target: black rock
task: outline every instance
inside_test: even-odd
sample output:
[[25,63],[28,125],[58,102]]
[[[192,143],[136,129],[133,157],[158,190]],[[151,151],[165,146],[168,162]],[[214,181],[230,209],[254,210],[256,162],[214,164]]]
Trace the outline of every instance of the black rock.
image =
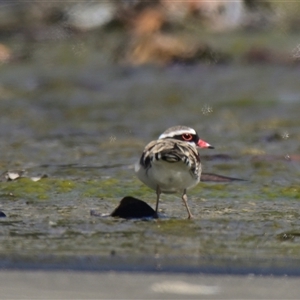
[[157,218],[157,214],[156,213],[148,204],[143,201],[130,196],[126,196],[121,200],[119,205],[111,214],[111,216],[115,217],[126,218],[124,219],[141,218]]
[[6,214],[4,212],[0,211],[0,217],[6,217]]

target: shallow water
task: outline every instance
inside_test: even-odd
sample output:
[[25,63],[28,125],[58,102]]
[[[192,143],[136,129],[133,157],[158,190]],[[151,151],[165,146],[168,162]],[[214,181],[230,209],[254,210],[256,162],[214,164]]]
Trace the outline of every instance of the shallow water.
[[[0,69],[0,170],[25,169],[29,176],[46,173],[49,177],[34,183],[27,178],[9,182],[2,182],[0,186],[1,209],[8,217],[1,218],[0,255],[8,265],[15,260],[21,265],[25,262],[50,263],[56,256],[62,262],[71,258],[70,266],[78,264],[87,257],[126,257],[134,260],[143,257],[145,261],[159,258],[174,259],[174,265],[190,266],[195,260],[199,263],[218,268],[231,265],[233,260],[241,267],[257,267],[262,260],[268,265],[292,266],[290,259],[298,260],[300,251],[299,186],[300,163],[299,148],[300,66],[245,64],[209,65],[203,64],[192,66],[177,65],[166,67],[133,67],[111,63],[103,53],[92,53],[88,47],[79,55],[74,52],[70,41],[58,43],[51,48],[48,43],[35,45],[32,60],[2,65]],[[110,214],[124,196],[130,195],[142,199],[154,207],[156,194],[144,186],[135,177],[133,167],[145,144],[156,137],[168,127],[177,124],[183,124],[195,128],[203,139],[215,146],[215,150],[202,150],[203,171],[245,179],[246,181],[226,183],[201,183],[189,193],[189,205],[196,219],[188,220],[180,195],[162,195],[161,218],[157,220],[126,220],[90,216],[90,209]],[[102,263],[95,259],[93,267],[101,269]]]

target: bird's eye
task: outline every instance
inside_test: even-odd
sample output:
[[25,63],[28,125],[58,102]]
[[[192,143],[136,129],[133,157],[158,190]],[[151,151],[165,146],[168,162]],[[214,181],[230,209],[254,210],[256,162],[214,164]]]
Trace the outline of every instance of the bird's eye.
[[187,134],[182,134],[182,136],[183,140],[187,141],[191,141],[193,138],[192,134],[185,133]]

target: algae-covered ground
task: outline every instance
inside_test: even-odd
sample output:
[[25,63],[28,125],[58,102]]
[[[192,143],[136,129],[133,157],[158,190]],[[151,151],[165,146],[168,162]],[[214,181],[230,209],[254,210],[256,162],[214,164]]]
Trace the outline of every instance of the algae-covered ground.
[[[237,265],[241,268],[256,268],[263,262],[264,266],[279,266],[288,270],[293,269],[300,253],[300,190],[299,186],[300,162],[299,147],[300,129],[300,69],[299,65],[231,63],[221,65],[203,64],[160,67],[148,66],[134,67],[114,63],[91,42],[71,40],[55,42],[47,41],[33,44],[30,60],[0,65],[0,169],[4,172],[8,170],[25,170],[28,177],[0,183],[0,208],[7,216],[0,219],[0,253],[2,266],[21,266],[27,263],[36,265],[64,263],[75,268],[89,266],[98,269],[104,268],[102,258],[106,260],[105,268],[117,268],[111,257],[128,266],[142,266],[153,260],[160,260],[160,269],[163,265],[195,268],[204,264],[215,269]],[[155,138],[168,127],[177,124],[187,125],[196,129],[201,138],[215,146],[215,150],[201,150],[204,172],[240,178],[245,180],[225,183],[217,182],[203,182],[189,192],[189,204],[195,218],[189,221],[179,194],[162,196],[160,218],[155,220],[128,220],[91,216],[90,211],[95,210],[101,214],[111,213],[123,197],[129,195],[144,200],[154,208],[156,195],[135,178],[133,165],[138,159],[146,143]],[[292,37],[281,35],[278,39],[292,50],[297,43]],[[48,175],[35,183],[29,177],[43,174]],[[74,47],[80,43],[80,51],[74,52]],[[227,41],[233,40],[231,33]]]

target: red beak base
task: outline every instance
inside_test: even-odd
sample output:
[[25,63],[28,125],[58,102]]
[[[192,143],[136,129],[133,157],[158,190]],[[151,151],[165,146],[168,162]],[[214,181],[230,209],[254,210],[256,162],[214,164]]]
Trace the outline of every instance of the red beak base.
[[199,140],[197,144],[199,148],[205,148],[214,149],[214,147],[209,144],[208,143],[204,141],[199,139]]

